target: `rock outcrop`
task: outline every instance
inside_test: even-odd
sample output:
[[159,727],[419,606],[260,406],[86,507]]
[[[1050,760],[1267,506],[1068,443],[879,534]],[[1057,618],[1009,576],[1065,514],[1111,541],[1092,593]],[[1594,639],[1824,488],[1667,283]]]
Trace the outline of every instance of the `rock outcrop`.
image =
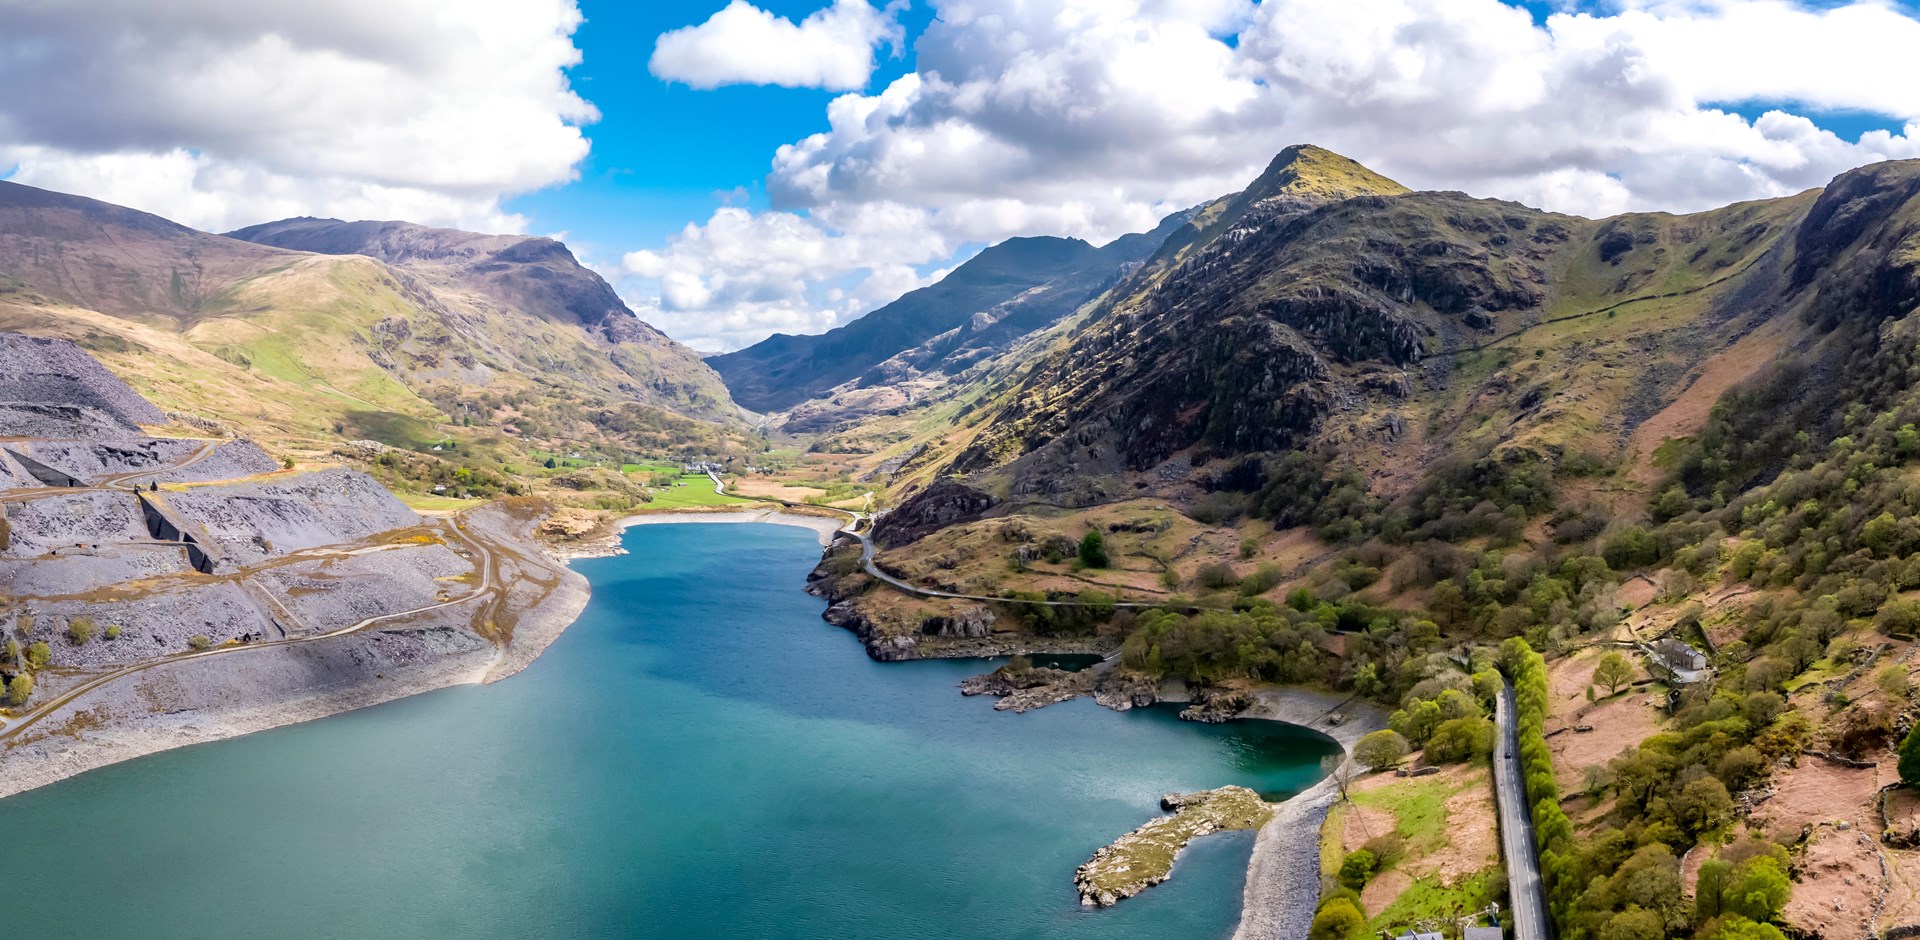
[[1076,870],[1074,880],[1084,906],[1111,906],[1169,878],[1178,853],[1193,839],[1221,831],[1257,829],[1273,818],[1273,808],[1253,791],[1236,785],[1207,791],[1167,794],[1161,798],[1161,808],[1173,814],[1159,817],[1096,851],[1090,860]]

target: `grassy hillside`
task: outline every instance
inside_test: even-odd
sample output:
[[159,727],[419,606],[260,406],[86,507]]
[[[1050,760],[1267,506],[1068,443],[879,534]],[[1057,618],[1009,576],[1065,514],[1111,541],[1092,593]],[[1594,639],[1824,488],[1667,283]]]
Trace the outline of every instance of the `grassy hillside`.
[[[838,435],[891,477],[896,510],[881,526],[882,565],[961,593],[1083,599],[1082,617],[1007,602],[996,630],[1059,642],[1121,643],[1128,670],[1224,691],[1267,682],[1320,684],[1382,702],[1400,734],[1431,762],[1485,759],[1470,745],[1500,673],[1533,675],[1521,650],[1545,651],[1552,680],[1536,709],[1553,738],[1536,774],[1554,794],[1540,820],[1551,905],[1562,938],[1776,936],[1780,926],[1846,937],[1903,923],[1869,910],[1920,870],[1912,849],[1847,838],[1832,820],[1879,827],[1875,787],[1897,781],[1891,749],[1918,718],[1912,692],[1920,619],[1920,368],[1920,161],[1848,172],[1824,190],[1686,216],[1640,214],[1588,221],[1455,194],[1377,193],[1266,212],[1221,201],[1198,216],[1191,237],[967,388]],[[1462,909],[1485,900],[1467,862],[1442,876],[1414,866],[1350,900],[1371,921]],[[899,601],[843,575],[828,580],[894,648],[959,606]],[[1839,786],[1817,753],[1876,763],[1830,804],[1759,796]],[[1662,637],[1704,650],[1708,668],[1684,680],[1647,652]],[[1624,691],[1595,678],[1606,651],[1627,659]],[[1089,530],[1102,534],[1107,558],[1091,566],[1074,549]],[[1138,614],[1103,606],[1115,597],[1168,606]]]

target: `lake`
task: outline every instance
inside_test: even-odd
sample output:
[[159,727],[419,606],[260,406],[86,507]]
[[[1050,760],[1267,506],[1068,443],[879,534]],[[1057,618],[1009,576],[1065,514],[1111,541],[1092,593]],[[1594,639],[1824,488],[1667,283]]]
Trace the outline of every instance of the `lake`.
[[824,604],[799,589],[820,551],[811,531],[775,525],[640,525],[625,532],[627,555],[576,563],[593,585],[593,600],[579,621],[524,673],[494,686],[453,688],[315,722],[149,756],[0,801],[8,901],[0,932],[43,938],[942,938],[1224,938],[1237,922],[1251,832],[1205,837],[1183,854],[1172,880],[1106,911],[1080,908],[1071,877],[1094,849],[1155,816],[1161,792],[1242,784],[1276,796],[1310,786],[1334,743],[1313,732],[1271,722],[1179,723],[1170,707],[1115,713],[1084,699],[1014,716],[956,692],[957,682],[992,665],[979,660],[874,664],[851,635],[818,619]]

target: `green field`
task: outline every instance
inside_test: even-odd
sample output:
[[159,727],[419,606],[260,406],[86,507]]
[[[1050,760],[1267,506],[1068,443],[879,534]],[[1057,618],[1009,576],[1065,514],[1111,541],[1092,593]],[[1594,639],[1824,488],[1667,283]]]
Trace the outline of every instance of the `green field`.
[[645,509],[656,510],[728,505],[749,505],[758,501],[744,498],[717,494],[710,478],[703,474],[681,476],[679,481],[682,485],[661,489],[653,490],[653,499],[645,505]]

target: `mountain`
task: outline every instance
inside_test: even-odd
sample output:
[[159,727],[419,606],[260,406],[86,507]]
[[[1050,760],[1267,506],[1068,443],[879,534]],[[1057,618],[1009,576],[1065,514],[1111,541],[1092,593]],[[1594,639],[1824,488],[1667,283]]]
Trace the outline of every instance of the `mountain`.
[[[1672,403],[1679,379],[1768,320],[1775,307],[1727,301],[1774,275],[1780,251],[1815,194],[1679,217],[1649,213],[1593,222],[1457,193],[1410,193],[1327,159],[1323,150],[1296,148],[1283,153],[1253,187],[1204,211],[1145,266],[1099,301],[1083,322],[978,411],[946,472],[1004,477],[1012,493],[1087,503],[1129,489],[1129,474],[1199,476],[1175,469],[1239,455],[1331,448],[1390,490],[1418,482],[1417,469],[1442,453],[1522,445],[1548,463],[1616,460],[1636,427]],[[1516,352],[1534,356],[1531,362],[1499,364]]]
[[303,219],[256,226],[229,237],[200,232],[148,214],[77,197],[0,182],[0,326],[76,340],[169,410],[208,415],[260,434],[291,434],[312,439],[366,438],[411,448],[460,437],[497,449],[516,441],[658,448],[677,440],[703,440],[737,413],[717,376],[692,353],[633,316],[608,285],[553,239],[483,235],[390,222],[356,223]]
[[[1197,721],[1270,714],[1273,685],[1332,689],[1346,718],[1377,710],[1383,769],[1406,755],[1451,777],[1442,792],[1485,800],[1489,751],[1513,760],[1531,814],[1546,912],[1563,940],[1621,937],[1868,936],[1901,921],[1875,905],[1911,905],[1920,814],[1884,809],[1920,753],[1914,669],[1920,614],[1920,159],[1851,169],[1822,189],[1689,214],[1635,213],[1591,220],[1458,193],[1402,191],[1312,148],[1291,148],[1247,192],[1209,204],[1145,263],[1084,307],[906,419],[874,417],[843,440],[880,443],[849,471],[891,478],[868,569],[857,544],[832,550],[811,578],[831,621],[856,632],[878,660],[1018,649],[1118,652],[1116,667],[1098,681],[1020,663],[969,683],[1014,710],[1089,693],[1116,707],[1144,706],[1177,680]],[[1463,855],[1442,839],[1425,847],[1327,826],[1335,855],[1370,871],[1387,845],[1398,873],[1476,859],[1431,887],[1373,878],[1360,902],[1340,895],[1288,913],[1284,936],[1344,933],[1484,907],[1502,878],[1493,841]],[[1379,773],[1359,786],[1400,806],[1428,785]],[[1495,700],[1517,724],[1518,748],[1494,747]],[[1446,830],[1475,817],[1450,802]]]
[[[746,349],[708,358],[742,406],[764,412],[785,411],[811,399],[825,398],[842,385],[854,389],[905,385],[924,375],[941,380],[1004,351],[1017,339],[1060,320],[1154,252],[1170,233],[1186,223],[1189,212],[1168,217],[1152,232],[1129,235],[1098,248],[1078,239],[1050,237],[1015,238],[987,248],[934,284],[912,292],[848,324],[820,335],[775,335]],[[860,412],[838,409],[833,418],[841,421]],[[818,421],[788,428],[792,430],[818,429]]]

